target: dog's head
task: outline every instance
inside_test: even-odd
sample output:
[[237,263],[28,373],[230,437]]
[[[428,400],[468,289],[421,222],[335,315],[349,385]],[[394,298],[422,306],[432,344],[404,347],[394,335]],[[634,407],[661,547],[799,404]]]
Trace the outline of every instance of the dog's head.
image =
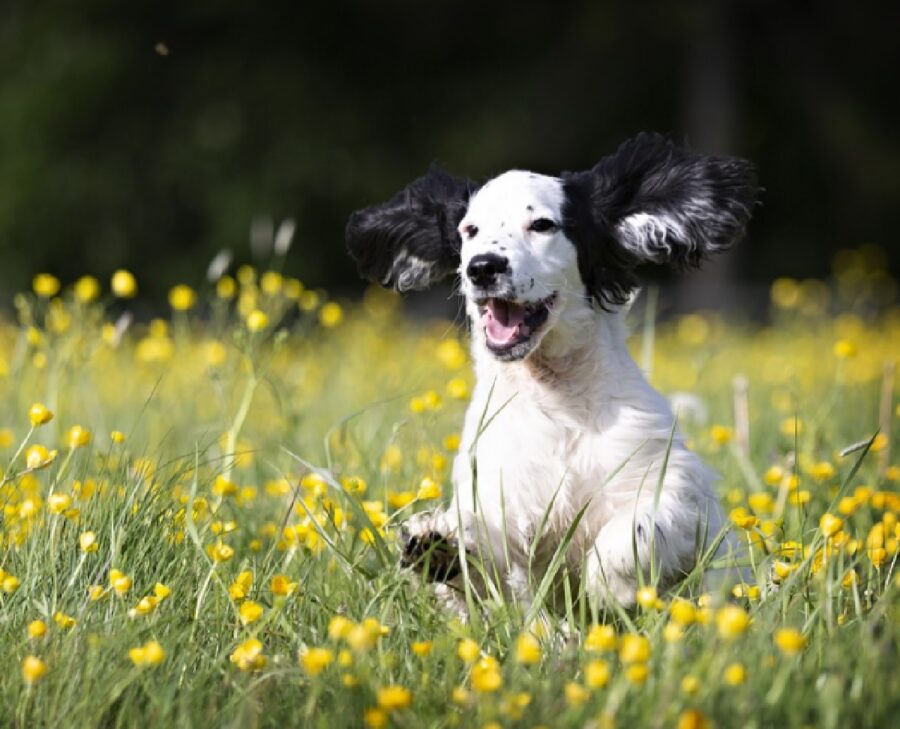
[[644,262],[697,267],[706,256],[727,249],[745,229],[758,193],[752,166],[742,159],[699,155],[683,149],[657,135],[641,134],[589,170],[552,177],[521,171],[509,171],[479,186],[433,168],[386,203],[361,210],[351,215],[346,232],[349,249],[364,276],[400,291],[424,288],[458,271],[476,337],[500,360],[509,361],[527,358],[543,341],[576,342],[589,316],[623,305],[637,284],[635,269]]

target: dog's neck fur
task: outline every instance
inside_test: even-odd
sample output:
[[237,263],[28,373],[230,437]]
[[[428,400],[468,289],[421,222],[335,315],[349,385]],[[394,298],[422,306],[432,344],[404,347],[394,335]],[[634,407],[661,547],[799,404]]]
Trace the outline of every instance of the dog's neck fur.
[[565,315],[547,334],[535,352],[523,361],[508,363],[498,362],[477,340],[473,348],[478,379],[487,382],[495,382],[506,391],[505,395],[524,399],[542,409],[582,427],[596,424],[598,415],[602,421],[612,417],[620,405],[629,404],[640,407],[651,389],[628,350],[624,313],[599,311],[586,303]]

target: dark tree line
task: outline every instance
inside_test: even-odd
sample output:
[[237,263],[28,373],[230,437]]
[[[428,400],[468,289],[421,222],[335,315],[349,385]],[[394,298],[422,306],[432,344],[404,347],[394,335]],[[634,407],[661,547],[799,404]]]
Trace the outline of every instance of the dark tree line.
[[295,217],[299,230],[286,267],[307,281],[347,287],[357,280],[341,241],[344,221],[353,208],[386,197],[436,160],[453,172],[479,178],[516,166],[547,172],[584,168],[643,128],[668,132],[704,151],[736,153],[756,160],[767,193],[749,244],[713,269],[704,281],[763,280],[777,274],[822,275],[834,250],[875,242],[888,250],[895,269],[900,263],[892,212],[900,197],[900,146],[897,135],[898,12],[895,4],[798,3],[715,0],[620,2],[605,0],[563,3],[334,2],[329,3],[138,0],[4,0],[0,5],[0,292],[22,287],[35,270],[49,270],[69,280],[86,271],[104,276],[120,265],[138,272],[148,293],[179,279],[197,283],[213,253],[225,246],[248,258],[247,233],[253,216]]

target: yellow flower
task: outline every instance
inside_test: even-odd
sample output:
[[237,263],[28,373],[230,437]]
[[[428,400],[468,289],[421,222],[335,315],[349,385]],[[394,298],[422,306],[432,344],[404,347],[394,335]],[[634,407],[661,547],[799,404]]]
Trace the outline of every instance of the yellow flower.
[[732,428],[720,425],[713,425],[710,429],[710,437],[717,445],[724,445],[733,440],[734,432]]
[[115,590],[117,594],[122,595],[126,594],[130,589],[132,585],[132,579],[118,569],[111,569],[109,573],[109,582],[111,587]]
[[656,588],[651,586],[644,586],[646,587],[639,588],[636,593],[636,602],[643,608],[649,610],[655,608],[658,600],[658,594]]
[[47,506],[49,511],[54,514],[60,514],[66,511],[71,506],[72,500],[68,494],[60,493],[54,493],[49,496],[47,500]]
[[746,670],[742,663],[732,663],[726,667],[723,676],[724,680],[728,685],[735,686],[743,684],[746,679]]
[[74,425],[67,431],[66,438],[66,442],[69,447],[73,449],[87,445],[91,440],[91,432],[79,425]]
[[801,286],[795,279],[787,277],[782,277],[775,280],[772,284],[770,291],[770,295],[772,302],[777,308],[786,309],[793,309],[800,303],[802,292]]
[[749,530],[756,526],[759,522],[759,520],[755,515],[751,514],[743,507],[739,507],[732,510],[729,515],[730,520],[738,527],[744,529]]
[[234,555],[234,549],[228,545],[220,541],[207,546],[207,552],[214,562],[219,563],[230,560]]
[[58,453],[56,450],[49,451],[44,445],[36,444],[31,446],[26,450],[25,457],[27,468],[34,470],[41,469],[46,467],[53,463]]
[[671,619],[676,623],[683,626],[687,626],[693,623],[696,618],[696,610],[693,604],[688,600],[681,598],[675,598],[672,602],[670,608]]
[[746,598],[750,600],[759,600],[761,592],[759,586],[755,585],[751,585],[737,584],[732,589],[732,595],[737,598]]
[[781,628],[774,634],[774,641],[777,647],[784,653],[788,655],[795,655],[801,652],[806,646],[807,640],[799,630],[792,628]]
[[623,635],[620,641],[619,650],[619,656],[621,661],[626,664],[646,662],[650,656],[651,649],[649,641],[645,636],[633,633]]
[[782,421],[780,428],[782,434],[791,438],[802,433],[803,431],[803,422],[799,417],[793,416],[795,417],[790,417]]
[[276,271],[269,270],[262,273],[260,277],[260,287],[265,294],[269,296],[277,296],[281,291],[284,280],[282,274]]
[[192,288],[182,283],[171,288],[169,292],[168,298],[170,306],[175,310],[180,311],[187,311],[193,308],[196,303],[196,294]]
[[768,468],[763,477],[767,485],[775,486],[781,483],[785,476],[785,470],[779,466],[775,465]]
[[875,567],[880,568],[888,560],[888,551],[883,547],[867,548],[867,556]]
[[811,465],[808,469],[808,473],[816,480],[821,482],[832,479],[836,472],[835,467],[829,461],[820,461]]
[[242,671],[259,670],[263,668],[266,664],[266,658],[263,654],[263,647],[261,641],[255,638],[251,638],[236,646],[230,656],[230,661]]
[[770,514],[774,511],[775,505],[775,501],[771,494],[764,492],[754,492],[749,495],[747,500],[749,505],[754,512],[758,514]]
[[480,648],[476,642],[468,638],[460,641],[457,647],[457,654],[460,659],[467,663],[471,663],[477,660],[480,654]]
[[110,439],[113,443],[117,444],[121,444],[125,441],[126,437],[124,433],[118,430],[113,430],[110,434]]
[[341,482],[344,489],[350,493],[364,493],[367,488],[367,484],[365,480],[358,476],[351,476],[342,478]]
[[31,424],[35,427],[45,424],[51,421],[54,415],[46,406],[38,402],[31,405],[28,414]]
[[626,669],[625,674],[628,681],[633,684],[641,684],[645,682],[649,675],[649,667],[644,663],[639,663],[637,664],[629,665]]
[[843,526],[843,521],[841,518],[829,513],[826,513],[821,517],[819,525],[822,532],[825,537],[832,537],[842,530]]
[[240,572],[235,580],[231,584],[228,589],[229,595],[233,600],[239,600],[245,598],[251,589],[253,582],[253,575],[251,571],[246,570]]
[[288,596],[297,590],[298,586],[298,582],[291,582],[287,576],[280,574],[275,574],[271,580],[271,592],[277,596]]
[[128,654],[130,659],[135,666],[154,665],[158,665],[163,662],[165,656],[165,652],[160,643],[155,640],[150,640],[142,646],[130,648]]
[[346,638],[355,626],[352,621],[341,615],[335,615],[329,620],[328,631],[329,637],[333,640],[337,640]]
[[60,280],[51,274],[45,273],[39,273],[33,278],[32,285],[33,291],[39,296],[43,298],[50,298],[56,295],[60,289]]
[[491,656],[483,656],[472,666],[471,682],[474,689],[481,693],[489,693],[497,691],[503,684],[503,680],[499,665],[496,659]]
[[79,544],[82,551],[86,553],[91,553],[95,552],[100,548],[96,538],[96,534],[92,531],[85,531],[79,537]]
[[258,309],[254,309],[246,316],[246,324],[248,329],[252,332],[259,332],[264,330],[268,325],[268,316],[262,311]]
[[425,477],[420,484],[416,497],[418,500],[432,500],[441,498],[442,492],[439,485],[429,477]]
[[387,633],[388,629],[373,618],[366,618],[360,624],[352,626],[345,636],[346,641],[354,651],[364,651],[374,647],[381,636]]
[[666,624],[663,630],[663,638],[668,643],[678,643],[684,636],[684,627],[673,620]]
[[38,619],[30,622],[27,627],[27,633],[29,638],[36,639],[43,637],[47,631],[47,624],[42,620]]
[[370,729],[382,729],[387,725],[388,717],[385,711],[376,707],[372,707],[365,710],[363,717],[364,724]]
[[471,694],[462,686],[455,686],[451,693],[451,699],[453,703],[463,707],[471,701]]
[[716,623],[719,635],[726,639],[732,639],[744,633],[748,627],[750,622],[749,616],[744,609],[736,605],[726,605],[717,612],[716,617]]
[[389,712],[404,709],[410,706],[412,699],[412,692],[401,686],[391,685],[377,690],[377,702],[379,707]]
[[855,343],[849,340],[843,339],[836,342],[833,349],[836,356],[842,359],[848,359],[856,356],[858,352],[858,349]]
[[136,280],[133,274],[128,271],[123,269],[119,269],[112,274],[111,281],[111,288],[114,295],[119,298],[133,298],[137,292],[137,287]]
[[681,713],[676,724],[676,729],[711,729],[711,725],[707,718],[701,711],[694,709],[690,709]]
[[536,638],[531,633],[523,633],[517,638],[516,649],[516,660],[522,664],[529,665],[537,663],[541,660],[542,654],[541,646]]
[[78,279],[74,285],[74,289],[75,297],[80,301],[84,303],[89,303],[99,297],[100,293],[100,285],[98,280],[94,276],[86,275]]
[[617,638],[614,627],[610,625],[600,624],[602,625],[593,625],[586,636],[584,646],[586,651],[597,652],[602,652],[615,650],[617,643]]
[[307,674],[311,676],[316,676],[322,673],[334,660],[334,653],[330,649],[324,648],[309,648],[300,651],[300,663]]
[[40,680],[47,672],[48,668],[45,662],[39,658],[33,655],[29,655],[25,657],[22,666],[22,674],[26,683],[33,684]]
[[387,490],[387,499],[389,506],[395,509],[401,509],[416,499],[416,492],[410,491],[398,491]]
[[327,328],[332,328],[337,326],[343,321],[343,311],[340,305],[334,302],[328,302],[322,306],[319,312],[319,320],[322,325]]
[[570,681],[565,684],[564,691],[566,702],[571,706],[576,706],[585,703],[590,697],[589,693],[581,684],[571,681]]
[[684,693],[689,696],[693,696],[697,694],[701,687],[701,683],[697,677],[689,674],[682,679],[681,688]]
[[91,602],[96,602],[100,600],[107,595],[107,590],[101,585],[93,585],[88,588],[88,595]]
[[434,644],[430,641],[419,641],[411,643],[410,648],[414,654],[420,657],[427,657],[431,652]]
[[235,281],[231,276],[224,275],[216,282],[216,293],[219,298],[224,299],[230,299],[235,296],[237,289],[237,285]]
[[591,660],[585,667],[585,682],[589,688],[595,689],[604,687],[608,683],[611,673],[609,665],[606,661],[600,660]]
[[[524,709],[528,707],[532,700],[531,694],[527,692],[517,692],[505,695],[500,703],[499,707],[500,713],[513,721],[517,721],[521,720],[524,714]],[[533,729],[539,729],[536,725]]]
[[53,618],[54,622],[62,629],[70,629],[76,625],[76,620],[73,618],[60,611],[54,612]]
[[[15,440],[14,432],[8,428],[0,428],[0,449],[11,447]],[[5,373],[2,370],[4,362],[0,359],[0,377]]]
[[246,625],[257,621],[262,615],[264,611],[263,607],[259,604],[251,600],[246,600],[240,605],[239,612],[242,624]]
[[469,387],[464,379],[457,377],[448,381],[446,388],[448,395],[452,398],[458,400],[465,400],[469,395]]

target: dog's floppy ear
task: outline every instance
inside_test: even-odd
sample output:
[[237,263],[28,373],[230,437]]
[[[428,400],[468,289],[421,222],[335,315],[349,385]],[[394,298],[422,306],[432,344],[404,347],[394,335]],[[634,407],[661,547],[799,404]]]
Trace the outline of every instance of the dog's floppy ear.
[[362,209],[352,214],[346,227],[346,240],[351,255],[357,262],[360,273],[367,278],[400,291],[425,289],[441,279],[455,272],[459,264],[461,241],[456,227],[465,214],[473,187],[468,181],[455,178],[433,166],[424,176],[414,181],[387,202]]
[[759,192],[753,167],[749,162],[738,158],[704,155],[691,152],[656,134],[642,134],[621,145],[618,150],[587,171],[562,175],[567,202],[566,222],[579,249],[579,265],[590,293],[603,303],[622,303],[635,283],[633,268],[643,262],[697,266],[708,255],[725,250],[743,233]]

